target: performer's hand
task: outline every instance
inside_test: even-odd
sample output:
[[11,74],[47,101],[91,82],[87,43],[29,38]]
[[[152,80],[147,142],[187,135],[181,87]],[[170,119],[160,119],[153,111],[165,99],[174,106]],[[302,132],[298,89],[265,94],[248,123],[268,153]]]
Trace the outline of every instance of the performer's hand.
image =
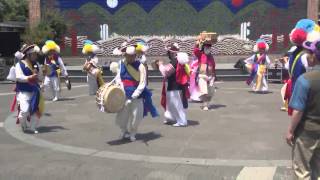
[[28,82],[33,83],[37,81],[38,79],[38,75],[37,74],[33,74],[33,75],[28,76]]
[[293,142],[294,138],[293,132],[290,130],[288,130],[286,137],[287,144],[290,146],[293,146]]
[[132,100],[128,99],[127,99],[125,103],[126,106],[132,103]]

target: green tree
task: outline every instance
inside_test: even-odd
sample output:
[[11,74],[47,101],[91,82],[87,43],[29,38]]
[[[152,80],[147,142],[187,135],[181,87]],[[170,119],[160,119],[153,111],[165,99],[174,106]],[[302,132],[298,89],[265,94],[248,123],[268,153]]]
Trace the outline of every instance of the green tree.
[[45,12],[42,18],[42,22],[46,23],[51,29],[51,33],[53,34],[53,40],[57,42],[58,43],[60,43],[62,36],[66,33],[67,29],[67,25],[63,17],[60,13],[59,11],[54,9],[55,10],[50,10]]
[[28,1],[26,0],[0,0],[0,22],[3,21],[25,21],[27,20],[28,12]]
[[67,26],[63,18],[57,10],[49,10],[44,13],[39,24],[35,27],[31,29],[29,28],[27,29],[22,37],[23,40],[28,43],[35,43],[41,45],[42,43],[43,45],[46,40],[51,39],[55,41],[59,44],[61,41],[62,36],[66,33],[67,27]]

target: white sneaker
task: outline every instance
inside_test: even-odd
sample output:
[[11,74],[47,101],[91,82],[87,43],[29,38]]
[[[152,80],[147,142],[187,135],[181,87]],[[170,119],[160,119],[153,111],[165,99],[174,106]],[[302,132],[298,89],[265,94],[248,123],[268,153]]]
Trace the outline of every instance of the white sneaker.
[[39,132],[36,130],[33,131],[34,134],[38,134]]
[[58,97],[54,97],[52,101],[54,101],[52,102],[58,101]]
[[210,109],[206,106],[204,107],[203,108],[204,111],[208,111]]
[[122,139],[129,139],[130,138],[130,134],[127,132],[125,132],[121,134],[120,137]]
[[172,127],[186,127],[188,125],[185,125],[177,123],[172,125],[174,126]]
[[136,141],[136,139],[135,135],[130,135],[130,141],[132,142]]

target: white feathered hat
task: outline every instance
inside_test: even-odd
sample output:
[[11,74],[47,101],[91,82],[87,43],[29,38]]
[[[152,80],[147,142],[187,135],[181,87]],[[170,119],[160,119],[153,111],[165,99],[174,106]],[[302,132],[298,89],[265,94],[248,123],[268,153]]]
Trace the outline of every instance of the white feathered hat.
[[189,57],[187,53],[183,52],[178,52],[177,55],[177,59],[180,64],[188,64],[189,62]]
[[115,62],[113,62],[109,65],[111,66],[109,67],[111,72],[116,74],[117,72],[118,74],[119,68],[119,63]]

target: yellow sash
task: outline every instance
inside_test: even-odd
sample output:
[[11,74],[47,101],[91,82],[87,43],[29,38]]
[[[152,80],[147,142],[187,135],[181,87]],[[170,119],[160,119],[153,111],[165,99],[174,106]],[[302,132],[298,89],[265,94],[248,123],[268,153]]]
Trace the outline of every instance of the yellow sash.
[[259,90],[261,86],[261,84],[263,77],[266,72],[266,65],[259,65],[257,74],[256,85],[256,89]]
[[292,77],[293,72],[297,62],[301,55],[303,51],[302,51],[300,52],[299,52],[295,58],[292,66],[289,72],[290,77]]
[[191,70],[190,71],[190,66],[187,64],[185,64],[184,69],[187,75],[190,76]]
[[137,70],[131,65],[126,62],[124,62],[124,64],[128,72],[133,78],[134,79],[139,82],[140,80],[140,74],[139,70]]
[[25,64],[26,67],[30,69],[33,73],[35,73],[34,70],[34,69],[31,63],[27,61],[23,60],[21,62]]

